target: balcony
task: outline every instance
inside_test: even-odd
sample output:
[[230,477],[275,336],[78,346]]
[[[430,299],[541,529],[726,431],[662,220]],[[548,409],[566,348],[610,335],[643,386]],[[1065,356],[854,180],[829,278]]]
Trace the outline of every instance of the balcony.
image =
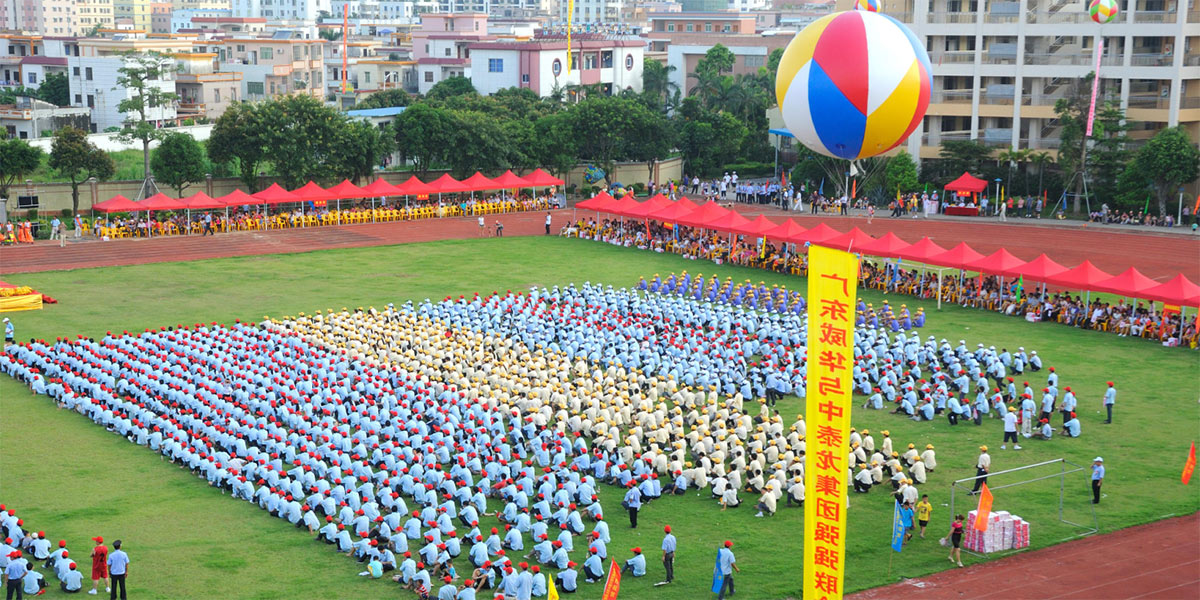
[[1136,108],[1143,109],[1169,109],[1170,97],[1163,97],[1158,94],[1130,94],[1128,101],[1128,108],[1132,109]]
[[[1134,13],[1134,23],[1174,23],[1177,19],[1177,15],[1175,11],[1145,11],[1139,10]],[[1118,19],[1121,17],[1118,14]]]
[[930,54],[930,58],[931,62],[938,65],[943,64],[970,64],[974,62],[975,58],[975,53],[970,51],[947,51],[943,52]]
[[1031,53],[1026,53],[1024,59],[1024,65],[1089,65],[1093,59],[1093,56],[1084,53],[1064,54],[1057,53],[1053,54]]
[[1042,12],[1026,12],[1026,22],[1029,24],[1076,24],[1090,22],[1089,14],[1085,11],[1076,12],[1072,11],[1054,12],[1040,11]]
[[1188,12],[1187,17],[1187,23],[1200,23],[1200,10],[1193,10]]
[[1187,66],[1200,66],[1200,55],[1189,55],[1184,57],[1183,65]]
[[932,102],[937,103],[960,104],[968,104],[972,103],[973,94],[973,90],[944,90],[933,94]]
[[1160,53],[1134,53],[1131,58],[1131,66],[1172,66],[1174,60],[1173,56]]
[[928,22],[932,24],[964,24],[976,22],[979,13],[967,12],[933,12],[928,14]]
[[1200,108],[1200,97],[1187,97],[1181,98],[1180,105],[1180,109],[1196,109]]

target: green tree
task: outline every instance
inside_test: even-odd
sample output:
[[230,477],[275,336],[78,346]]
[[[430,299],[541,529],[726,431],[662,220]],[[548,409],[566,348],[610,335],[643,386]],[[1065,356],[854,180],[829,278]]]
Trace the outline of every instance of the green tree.
[[4,89],[0,90],[0,104],[14,104],[17,97],[28,97],[39,98],[38,89],[27,88],[22,85],[19,85],[13,88]]
[[685,170],[707,176],[718,174],[723,166],[735,160],[748,133],[746,126],[731,113],[704,108],[696,99],[689,97],[684,100],[679,110],[680,118],[678,147],[685,161]]
[[38,89],[38,96],[41,100],[63,107],[70,105],[70,91],[68,79],[65,73],[52,73],[47,75],[44,81]]
[[151,164],[157,179],[176,191],[177,196],[182,196],[183,190],[193,183],[203,181],[206,174],[206,160],[204,151],[199,142],[189,135],[181,133],[170,133],[164,137],[152,155]]
[[1195,181],[1200,174],[1200,154],[1195,141],[1191,140],[1181,125],[1161,130],[1143,146],[1138,151],[1128,170],[1135,171],[1144,178],[1157,201],[1160,216],[1167,214],[1167,201],[1179,192],[1180,186]]
[[631,121],[630,126],[639,133],[627,140],[627,149],[628,159],[645,163],[648,170],[648,180],[653,179],[654,167],[659,160],[665,158],[675,145],[675,130],[665,115],[638,102],[633,102],[628,117]]
[[127,90],[131,95],[118,103],[118,111],[127,115],[118,139],[127,142],[140,141],[142,145],[144,166],[147,178],[151,177],[151,172],[149,145],[152,140],[159,139],[166,133],[149,120],[153,110],[168,106],[180,97],[177,94],[165,91],[156,85],[165,73],[173,69],[173,61],[157,53],[126,54],[124,66],[118,69],[117,85],[113,90]]
[[478,95],[470,79],[462,76],[455,76],[440,81],[433,86],[425,96],[430,99],[445,99],[456,96],[465,95]]
[[710,73],[719,75],[727,72],[731,72],[733,68],[735,60],[735,56],[732,51],[722,44],[718,43],[705,52],[705,56],[697,62],[695,73]]
[[[1060,146],[1057,162],[1064,176],[1069,179],[1073,178],[1074,190],[1073,212],[1080,212],[1083,195],[1083,176],[1094,182],[1098,174],[1104,179],[1106,185],[1112,186],[1111,173],[1099,173],[1094,169],[1101,166],[1107,169],[1116,161],[1129,158],[1121,153],[1124,149],[1125,115],[1112,98],[1100,100],[1094,117],[1092,138],[1088,138],[1086,129],[1091,100],[1092,82],[1096,74],[1090,73],[1086,76],[1075,80],[1063,97],[1056,101],[1054,109],[1060,125]],[[1105,154],[1098,165],[1087,156],[1093,149],[1088,145],[1089,139],[1096,139],[1100,152]]]
[[346,116],[325,105],[319,100],[307,95],[287,95],[273,101],[261,104],[258,108],[262,128],[263,145],[269,151],[274,173],[287,188],[298,188],[308,181],[332,179],[338,167],[342,150],[339,146],[347,120]]
[[320,38],[330,41],[337,41],[341,39],[342,35],[341,30],[329,28],[322,28],[317,32]]
[[984,170],[983,166],[985,162],[994,161],[993,149],[976,140],[953,140],[943,142],[939,149],[939,164],[940,178],[939,183],[943,185],[956,178],[964,172],[969,172],[979,177]]
[[578,138],[573,129],[571,116],[563,111],[541,117],[534,124],[533,152],[536,162],[560,178],[569,172],[578,162]]
[[253,193],[258,183],[257,170],[266,158],[265,134],[258,105],[242,102],[230,105],[217,120],[207,142],[208,156],[215,163],[234,163],[243,184],[249,192]]
[[409,105],[412,99],[403,89],[393,88],[372,93],[354,106],[354,109],[369,109],[395,107],[404,107]]
[[451,168],[456,177],[462,178],[472,175],[475,171],[494,172],[504,170],[510,163],[510,157],[513,151],[513,145],[499,121],[481,112],[473,111],[450,111],[453,125],[450,136],[442,142],[452,150],[445,153],[445,161]]
[[668,110],[678,103],[678,97],[680,93],[679,85],[671,81],[671,74],[676,70],[676,66],[666,65],[655,59],[647,57],[643,62],[643,94],[651,105],[664,111]]
[[43,155],[42,149],[29,144],[24,140],[9,138],[4,130],[0,130],[0,198],[7,198],[10,186],[37,170],[40,165]]
[[381,164],[383,158],[394,150],[394,133],[390,125],[380,128],[360,119],[353,119],[341,126],[336,134],[339,138],[336,143],[337,152],[332,155],[332,179],[346,178],[356,183],[361,179],[369,179],[373,174],[376,166]]
[[598,95],[589,95],[568,111],[573,129],[579,140],[579,153],[581,158],[597,163],[605,172],[607,182],[612,183],[611,176],[616,162],[630,157],[630,140],[643,134],[636,128],[641,122],[633,117],[638,108],[644,106],[631,99]]
[[115,172],[115,165],[111,157],[87,140],[87,133],[75,127],[67,126],[55,132],[52,143],[49,166],[57,171],[59,175],[67,179],[72,188],[72,208],[76,214],[79,209],[79,185],[93,176],[102,181],[111,178]]
[[886,192],[890,194],[893,190],[898,190],[903,193],[911,193],[919,189],[917,164],[905,150],[901,151],[888,159],[885,169],[885,182]]
[[443,162],[449,149],[447,141],[454,133],[455,120],[446,110],[426,102],[422,102],[412,105],[394,121],[396,148],[406,160],[411,160],[417,173],[423,176],[437,163]]

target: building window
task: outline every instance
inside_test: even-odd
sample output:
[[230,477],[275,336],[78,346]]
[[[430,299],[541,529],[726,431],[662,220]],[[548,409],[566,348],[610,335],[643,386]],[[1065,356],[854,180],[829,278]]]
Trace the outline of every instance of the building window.
[[613,64],[613,51],[601,51],[601,68],[612,68]]
[[744,65],[747,67],[757,67],[764,66],[765,62],[765,57],[761,56],[744,56]]
[[595,53],[588,53],[583,56],[584,64],[583,68],[586,70],[589,70],[597,68],[597,57]]
[[444,56],[447,57],[451,57],[451,48],[448,47],[444,49]]
[[689,32],[693,32],[694,30],[694,26],[691,22],[686,25],[686,31]]
[[488,58],[488,73],[503,73],[503,59],[495,58]]
[[28,73],[28,83],[33,84],[37,84],[37,73],[33,72]]
[[79,77],[80,75],[80,69],[77,65],[76,67],[73,67],[73,76],[75,77]]
[[85,70],[85,79],[89,81],[93,80],[93,69],[90,67],[86,67]]
[[522,74],[521,77],[521,82],[525,84],[531,83],[530,82],[530,76],[527,74]]
[[273,48],[269,47],[263,47],[260,52],[260,58],[264,60],[268,60],[273,59]]
[[552,74],[556,77],[560,75],[562,71],[562,62],[556,58],[552,64]]
[[367,72],[364,72],[364,75],[365,83],[370,83],[371,81],[371,74],[368,70]]
[[236,47],[236,51],[239,52],[244,52],[245,50],[245,46],[243,45],[237,45]]
[[95,108],[95,100],[94,95],[88,93],[87,98],[87,106],[90,108]]
[[221,101],[221,96],[220,89],[214,89],[213,91],[214,99],[214,103],[220,103]]
[[705,32],[711,32],[712,30],[712,24],[710,23],[705,23]]
[[247,94],[251,96],[262,96],[264,93],[264,82],[247,82]]
[[75,94],[75,99],[74,104],[79,105],[77,104],[82,104],[82,95],[80,94]]
[[424,74],[424,81],[428,83],[432,83],[434,79],[434,75],[432,71],[426,71]]
[[625,61],[625,67],[627,71],[631,71],[635,65],[634,58],[632,54],[627,54]]
[[424,46],[424,51],[426,55],[428,55],[430,51],[430,47],[428,43],[427,42]]
[[732,27],[728,24],[724,24],[722,27],[722,32],[730,32]]
[[676,28],[675,24],[673,23],[668,23],[666,27],[668,32],[675,32]]

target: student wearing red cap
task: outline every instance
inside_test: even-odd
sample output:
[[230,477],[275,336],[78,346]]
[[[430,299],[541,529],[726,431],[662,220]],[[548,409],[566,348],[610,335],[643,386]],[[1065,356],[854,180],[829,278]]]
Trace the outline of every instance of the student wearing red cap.
[[724,600],[727,592],[731,596],[735,594],[734,580],[733,575],[735,571],[740,573],[740,569],[736,563],[736,558],[732,550],[733,543],[726,539],[718,552],[718,565],[723,576],[722,588],[718,594],[718,600]]
[[677,545],[677,541],[673,533],[669,524],[664,527],[664,535],[661,548],[663,553],[662,561],[664,566],[666,575],[664,580],[655,584],[656,586],[668,584],[673,581],[673,566],[675,553]]
[[[107,579],[108,575],[107,565],[108,549],[104,544],[104,539],[100,535],[91,539],[96,543],[91,553],[92,563],[92,575],[93,587],[88,593],[92,595],[97,594],[97,587],[101,580]],[[110,591],[106,581],[106,592]]]
[[68,570],[61,578],[60,589],[67,593],[78,593],[82,588],[82,584],[83,578],[82,574],[78,571],[76,563],[72,561],[68,566]]
[[1107,412],[1107,417],[1104,423],[1107,424],[1111,424],[1113,408],[1117,392],[1115,388],[1114,382],[1108,380],[1107,385],[1108,387],[1104,396],[1103,403]]
[[21,552],[18,550],[13,550],[8,554],[9,561],[4,570],[3,575],[6,581],[6,600],[11,600],[15,597],[18,600],[23,599],[23,579],[29,570],[26,562],[21,557]]
[[625,562],[622,572],[632,572],[634,577],[640,577],[646,575],[646,561],[644,556],[640,547],[636,547],[631,549],[633,556]]

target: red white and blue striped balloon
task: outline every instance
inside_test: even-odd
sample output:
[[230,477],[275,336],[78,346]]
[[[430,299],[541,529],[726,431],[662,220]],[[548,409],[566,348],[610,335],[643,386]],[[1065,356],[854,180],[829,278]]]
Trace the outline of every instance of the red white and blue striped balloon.
[[776,81],[776,93],[784,121],[796,139],[812,150],[828,156],[849,159],[863,158],[883,153],[900,144],[920,125],[929,104],[932,84],[931,67],[926,50],[914,34],[899,21],[882,13],[861,11],[848,11],[825,16],[806,27],[789,43],[779,64]]
[[869,12],[879,12],[881,8],[881,4],[882,0],[856,0],[854,9]]

